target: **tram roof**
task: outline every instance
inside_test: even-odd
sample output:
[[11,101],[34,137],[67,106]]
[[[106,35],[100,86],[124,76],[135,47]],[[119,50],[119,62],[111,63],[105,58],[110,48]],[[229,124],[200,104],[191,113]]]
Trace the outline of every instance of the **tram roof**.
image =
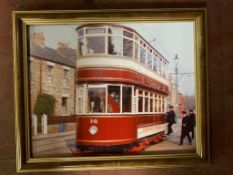
[[145,42],[159,54],[168,64],[170,62],[156,49],[147,41],[135,30],[129,27],[117,24],[100,23],[90,23],[92,24],[87,24],[81,25],[76,28],[76,31],[84,27],[100,27],[109,26],[118,28],[122,28],[128,31],[135,33],[141,38],[142,38],[144,42]]

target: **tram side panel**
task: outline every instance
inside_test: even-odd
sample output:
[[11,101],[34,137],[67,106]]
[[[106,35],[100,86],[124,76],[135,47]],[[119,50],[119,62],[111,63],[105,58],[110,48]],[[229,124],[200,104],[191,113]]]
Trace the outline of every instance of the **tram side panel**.
[[125,151],[131,148],[136,145],[137,141],[137,131],[136,118],[131,116],[108,116],[78,116],[77,120],[77,146],[81,151],[112,152],[118,152]]

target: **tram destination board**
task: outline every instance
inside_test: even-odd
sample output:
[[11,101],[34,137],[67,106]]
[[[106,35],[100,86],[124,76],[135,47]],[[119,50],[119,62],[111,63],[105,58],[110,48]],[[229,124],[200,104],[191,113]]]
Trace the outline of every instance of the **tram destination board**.
[[206,39],[206,8],[182,8],[180,9],[155,9],[87,10],[65,11],[13,11],[13,18],[14,70],[17,154],[17,168],[19,172],[109,169],[144,168],[178,166],[193,166],[210,164],[209,139],[207,60]]

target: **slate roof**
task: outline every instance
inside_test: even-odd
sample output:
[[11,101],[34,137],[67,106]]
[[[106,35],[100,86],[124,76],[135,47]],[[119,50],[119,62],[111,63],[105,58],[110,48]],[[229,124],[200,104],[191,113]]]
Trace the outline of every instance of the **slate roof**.
[[59,51],[55,49],[48,47],[42,47],[37,44],[33,43],[35,42],[30,42],[30,56],[38,57],[38,58],[46,60],[60,64],[68,66],[75,68],[76,66],[76,53],[75,49],[71,49],[69,48],[65,50],[59,50]]

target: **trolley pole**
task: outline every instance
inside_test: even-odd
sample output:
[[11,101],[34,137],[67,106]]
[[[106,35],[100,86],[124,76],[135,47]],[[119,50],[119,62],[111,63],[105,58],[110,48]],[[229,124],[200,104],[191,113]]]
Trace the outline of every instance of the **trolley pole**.
[[176,96],[175,95],[176,100],[175,98],[176,104],[176,108],[175,106],[177,114],[177,115],[179,119],[179,109],[178,94],[178,72],[179,74],[178,65],[178,59],[179,61],[178,56],[176,53],[174,60],[175,60],[175,82]]

